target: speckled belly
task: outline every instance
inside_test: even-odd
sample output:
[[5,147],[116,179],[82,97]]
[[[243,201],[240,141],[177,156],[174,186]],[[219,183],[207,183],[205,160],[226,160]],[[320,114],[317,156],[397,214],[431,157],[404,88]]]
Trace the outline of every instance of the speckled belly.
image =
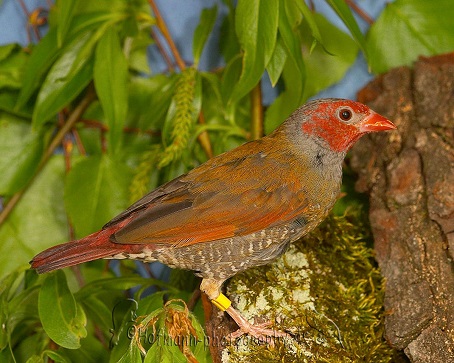
[[257,266],[268,264],[284,253],[290,243],[310,231],[314,226],[303,218],[299,219],[287,225],[267,229],[246,236],[236,237],[175,248],[165,248],[152,250],[137,254],[119,254],[112,257],[119,259],[127,258],[141,260],[146,262],[159,261],[171,267],[192,270],[199,276],[206,278],[226,279],[241,271]]

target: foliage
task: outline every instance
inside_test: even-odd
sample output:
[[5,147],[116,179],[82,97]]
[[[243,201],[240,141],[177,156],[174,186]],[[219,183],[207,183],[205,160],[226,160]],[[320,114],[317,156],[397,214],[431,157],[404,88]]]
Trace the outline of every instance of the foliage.
[[[276,127],[296,108],[319,91],[339,81],[362,50],[373,72],[384,72],[393,66],[412,63],[419,54],[429,55],[454,49],[454,39],[449,26],[454,15],[448,0],[438,0],[438,7],[431,7],[422,0],[398,0],[388,6],[366,36],[362,35],[350,9],[343,0],[327,0],[351,33],[343,32],[300,0],[225,0],[201,13],[200,22],[194,33],[193,64],[185,64],[175,47],[170,46],[172,58],[165,73],[150,73],[146,49],[157,40],[151,28],[159,30],[167,44],[174,44],[165,23],[154,8],[154,1],[92,0],[58,0],[48,11],[48,32],[36,43],[24,48],[12,43],[0,47],[0,195],[4,204],[0,216],[0,320],[0,360],[5,362],[82,361],[142,361],[143,348],[147,351],[144,360],[183,361],[193,355],[200,362],[209,361],[208,352],[200,345],[146,345],[128,338],[125,332],[130,324],[144,324],[150,329],[170,330],[165,317],[178,315],[192,334],[203,340],[201,303],[197,302],[192,314],[179,302],[164,304],[172,298],[188,299],[193,283],[177,287],[154,279],[143,279],[136,273],[140,266],[128,261],[116,266],[120,276],[115,277],[104,262],[96,261],[75,269],[39,277],[24,267],[33,255],[50,246],[91,233],[149,190],[218,154],[247,141],[256,125],[263,123],[266,133]],[[199,66],[206,40],[216,29],[215,22],[222,22],[220,52],[224,67],[203,71]],[[281,93],[267,109],[263,120],[252,118],[251,106],[263,103],[252,101],[265,73]],[[29,23],[38,28],[39,12],[33,11]],[[110,329],[113,329],[115,348],[109,349]],[[146,316],[130,318],[134,311]]]
[[374,72],[382,73],[396,66],[409,65],[420,55],[428,56],[453,51],[454,47],[454,34],[452,30],[452,20],[454,13],[451,1],[447,0],[438,0],[432,3],[422,0],[400,0],[393,3],[389,3],[375,24],[371,27],[368,37],[368,44],[369,64]]

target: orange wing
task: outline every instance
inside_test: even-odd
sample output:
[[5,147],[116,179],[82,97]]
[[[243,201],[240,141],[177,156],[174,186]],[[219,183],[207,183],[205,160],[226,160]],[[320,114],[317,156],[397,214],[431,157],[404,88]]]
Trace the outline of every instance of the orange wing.
[[291,221],[304,212],[308,205],[306,195],[292,166],[280,160],[289,159],[267,154],[262,150],[263,141],[250,143],[224,155],[220,158],[215,158],[147,195],[109,223],[108,226],[134,214],[132,221],[113,235],[112,240],[119,243],[144,243],[182,246],[253,233],[269,227]]

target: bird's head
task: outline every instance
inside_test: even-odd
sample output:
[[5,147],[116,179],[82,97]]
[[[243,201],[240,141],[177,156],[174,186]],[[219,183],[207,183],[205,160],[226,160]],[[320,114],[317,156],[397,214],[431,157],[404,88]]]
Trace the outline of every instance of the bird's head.
[[297,110],[290,116],[289,121],[292,125],[293,132],[300,132],[318,141],[317,143],[336,152],[345,152],[362,136],[367,133],[396,129],[396,126],[390,121],[384,117],[378,114],[362,103],[344,99],[320,99],[309,102]]

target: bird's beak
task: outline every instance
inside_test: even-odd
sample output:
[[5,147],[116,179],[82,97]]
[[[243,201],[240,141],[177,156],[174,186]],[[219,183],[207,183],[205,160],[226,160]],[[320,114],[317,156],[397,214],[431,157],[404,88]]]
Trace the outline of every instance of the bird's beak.
[[371,115],[367,116],[364,120],[359,126],[359,131],[363,133],[383,131],[396,129],[397,127],[390,121],[384,117],[372,111]]

